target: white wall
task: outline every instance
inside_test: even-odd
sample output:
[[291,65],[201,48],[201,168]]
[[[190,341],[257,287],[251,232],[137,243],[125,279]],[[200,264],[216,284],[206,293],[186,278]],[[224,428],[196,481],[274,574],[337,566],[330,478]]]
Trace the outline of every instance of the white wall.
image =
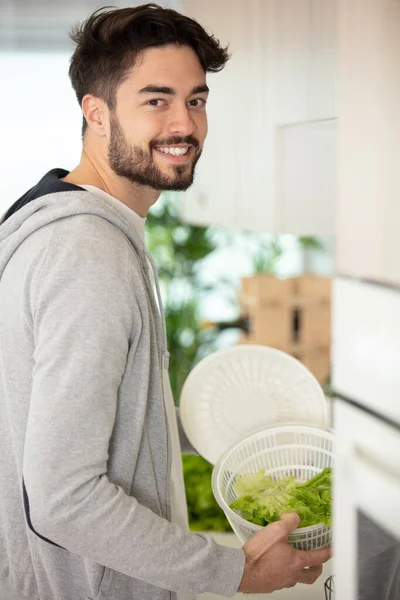
[[0,123],[1,141],[0,162],[1,166],[0,189],[0,214],[4,213],[7,208],[42,177],[48,170],[58,167],[70,170],[79,162],[81,147],[81,112],[68,78],[69,54],[35,53],[0,53],[0,77],[2,92],[0,98]]

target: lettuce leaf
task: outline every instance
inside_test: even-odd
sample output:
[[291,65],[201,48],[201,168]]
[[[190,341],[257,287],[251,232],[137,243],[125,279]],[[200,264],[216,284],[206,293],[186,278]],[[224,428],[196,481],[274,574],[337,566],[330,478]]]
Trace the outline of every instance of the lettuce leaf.
[[280,479],[273,480],[270,476],[266,476],[262,470],[255,474],[250,474],[237,477],[234,488],[238,496],[235,501],[231,503],[230,508],[240,511],[243,518],[255,524],[264,526],[271,522],[279,520],[281,514],[287,512],[295,512],[299,514],[301,521],[299,527],[304,527],[321,523],[331,527],[331,468],[326,468],[311,479],[303,483],[297,483],[294,476]]

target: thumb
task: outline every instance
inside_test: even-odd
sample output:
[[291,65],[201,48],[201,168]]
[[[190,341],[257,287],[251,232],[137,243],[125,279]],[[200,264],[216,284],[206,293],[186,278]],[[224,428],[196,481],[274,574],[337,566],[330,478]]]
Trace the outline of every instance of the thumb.
[[297,513],[291,512],[293,513],[282,513],[280,516],[280,523],[282,523],[283,529],[285,531],[285,535],[288,535],[300,525],[301,519]]
[[254,561],[256,560],[270,548],[275,544],[284,540],[288,536],[290,532],[297,528],[300,522],[300,517],[295,513],[285,513],[280,516],[280,521],[276,521],[268,525],[254,535],[243,545],[243,549],[247,557]]

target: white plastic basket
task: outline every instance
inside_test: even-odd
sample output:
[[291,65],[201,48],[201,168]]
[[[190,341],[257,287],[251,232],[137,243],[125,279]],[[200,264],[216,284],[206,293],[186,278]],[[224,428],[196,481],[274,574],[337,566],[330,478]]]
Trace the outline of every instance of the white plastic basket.
[[[247,474],[255,474],[261,470],[265,470],[265,474],[277,478],[294,476],[299,482],[309,480],[326,467],[333,467],[334,439],[331,432],[318,428],[299,425],[290,425],[271,428],[259,432],[248,437],[226,452],[215,465],[212,476],[213,493],[218,503],[223,510],[235,533],[243,543],[262,528],[242,518],[238,512],[228,507],[237,497],[234,486],[237,477]],[[296,529],[289,536],[288,541],[295,549],[308,550],[326,547],[331,544],[331,530],[325,524],[321,523],[317,525]]]
[[192,445],[210,463],[215,464],[223,453],[234,444],[259,429],[292,423],[323,428],[327,422],[327,403],[322,387],[311,372],[299,361],[292,356],[277,349],[259,345],[239,345],[212,353],[197,364],[186,379],[180,399],[180,416],[183,428]]

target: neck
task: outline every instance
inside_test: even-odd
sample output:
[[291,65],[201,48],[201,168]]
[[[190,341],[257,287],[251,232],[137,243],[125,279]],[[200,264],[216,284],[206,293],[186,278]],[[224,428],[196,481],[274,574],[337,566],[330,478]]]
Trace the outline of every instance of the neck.
[[64,178],[64,181],[78,185],[92,185],[101,189],[119,200],[133,210],[142,217],[146,217],[150,207],[155,203],[159,196],[160,192],[149,187],[133,183],[126,179],[115,174],[110,168],[105,158],[94,149],[87,147],[83,147],[80,163]]

